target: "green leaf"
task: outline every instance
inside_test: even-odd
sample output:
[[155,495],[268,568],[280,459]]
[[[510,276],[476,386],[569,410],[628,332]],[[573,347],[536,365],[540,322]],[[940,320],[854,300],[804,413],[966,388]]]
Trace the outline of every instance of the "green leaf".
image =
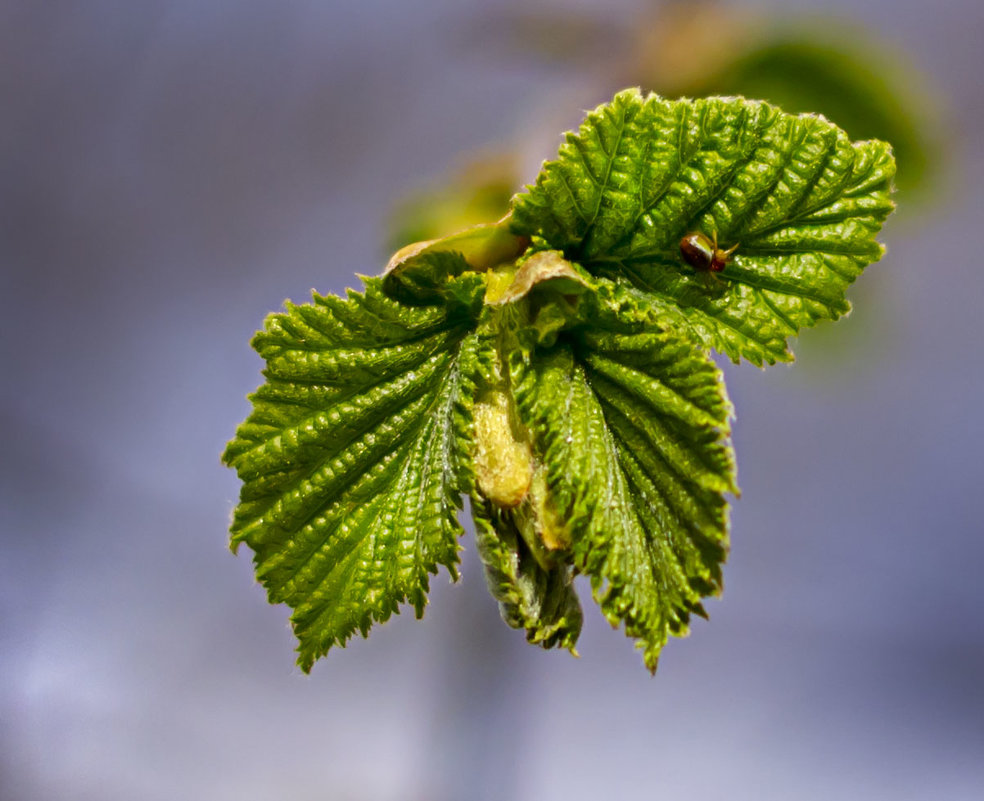
[[498,602],[501,616],[508,625],[526,630],[527,641],[546,648],[561,646],[576,654],[574,647],[581,629],[582,612],[572,584],[573,576],[570,567],[564,564],[542,566],[524,539],[513,514],[480,497],[473,497],[472,505],[478,551],[484,565],[489,591]]
[[[291,606],[301,668],[410,603],[422,615],[431,574],[442,564],[456,577],[461,496],[468,494],[489,586],[507,622],[544,647],[574,648],[582,621],[572,579],[584,573],[605,617],[636,640],[651,671],[669,635],[684,635],[706,596],[720,593],[729,533],[726,495],[738,493],[729,426],[731,407],[709,347],[759,363],[789,358],[784,340],[801,328],[846,312],[846,286],[883,251],[874,238],[888,212],[893,164],[887,145],[850,142],[844,133],[820,117],[791,117],[766,104],[734,98],[670,102],[629,91],[592,113],[526,195],[516,197],[511,217],[399,251],[379,278],[344,299],[326,296],[271,316],[252,344],[266,361],[266,383],[252,396],[253,409],[222,456],[244,482],[231,529],[233,550],[244,541],[255,553],[256,573],[271,601]],[[680,239],[693,232],[709,238],[681,257]]]
[[231,529],[233,549],[244,541],[255,553],[256,574],[273,603],[287,603],[293,611],[291,622],[299,641],[299,664],[305,671],[333,645],[342,644],[357,630],[365,636],[373,621],[386,621],[402,602],[412,603],[418,618],[424,610],[430,575],[442,564],[456,577],[458,522],[461,490],[469,486],[470,466],[461,460],[482,343],[473,331],[482,307],[484,279],[473,272],[451,280],[455,287],[441,302],[410,308],[383,295],[380,279],[365,279],[365,294],[350,292],[346,299],[315,294],[313,305],[287,305],[284,313],[270,315],[252,345],[266,361],[266,383],[252,396],[253,410],[226,449],[222,459],[237,470],[244,485]]
[[[578,134],[569,133],[557,160],[545,164],[535,185],[513,200],[513,231],[537,238],[593,273],[628,283],[638,292],[638,301],[652,306],[702,346],[718,349],[737,362],[742,356],[756,364],[790,360],[786,339],[823,319],[835,319],[850,310],[844,292],[866,266],[884,251],[874,239],[894,205],[889,198],[895,166],[889,146],[877,141],[852,143],[844,132],[820,116],[790,116],[765,103],[735,98],[669,101],[629,89],[588,115]],[[729,264],[716,278],[691,267],[680,257],[679,240],[692,231],[716,237],[722,248],[738,246]]]
[[666,321],[636,307],[621,288],[602,281],[589,320],[562,333],[553,346],[510,351],[510,376],[519,417],[531,433],[535,451],[545,470],[548,499],[557,520],[564,521],[574,568],[590,576],[593,593],[607,619],[614,625],[624,623],[627,635],[638,639],[647,666],[653,671],[668,634],[686,634],[690,613],[704,614],[700,599],[721,589],[721,564],[727,551],[728,521],[724,492],[737,492],[728,421],[731,412],[719,371],[708,356],[664,326]]

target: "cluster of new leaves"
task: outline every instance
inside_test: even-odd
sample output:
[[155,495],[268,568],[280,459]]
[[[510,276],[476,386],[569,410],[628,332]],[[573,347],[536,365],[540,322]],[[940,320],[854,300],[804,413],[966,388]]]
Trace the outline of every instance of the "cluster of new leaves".
[[[405,601],[422,614],[430,575],[442,564],[455,576],[462,496],[469,495],[489,587],[509,625],[524,629],[530,642],[574,649],[582,617],[572,578],[584,573],[604,616],[636,640],[651,670],[668,635],[686,633],[691,613],[704,614],[702,598],[719,592],[728,543],[727,494],[737,492],[729,432],[730,406],[710,349],[759,364],[791,359],[785,341],[802,328],[846,313],[845,288],[883,251],[874,238],[891,209],[892,154],[884,142],[854,142],[821,116],[789,116],[766,104],[734,98],[673,102],[627,90],[591,113],[502,222],[398,253],[385,274],[346,298],[322,297],[271,316],[252,344],[266,361],[266,382],[252,397],[254,408],[223,455],[244,482],[232,529],[233,547],[244,541],[254,551],[257,576],[273,601],[290,605],[303,670],[333,646],[389,617]],[[681,258],[680,239],[693,231],[736,250],[722,272],[713,274]]]

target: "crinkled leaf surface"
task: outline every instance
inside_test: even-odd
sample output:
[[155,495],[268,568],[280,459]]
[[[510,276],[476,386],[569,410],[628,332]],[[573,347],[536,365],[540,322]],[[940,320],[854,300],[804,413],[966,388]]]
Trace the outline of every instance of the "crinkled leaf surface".
[[910,63],[872,37],[835,24],[828,26],[812,24],[808,29],[781,28],[749,47],[704,80],[690,94],[714,94],[739,94],[766,100],[790,112],[820,112],[856,137],[881,139],[891,142],[900,169],[897,178],[898,188],[911,200],[914,190],[925,190],[933,183],[943,152],[926,97],[921,96],[923,80]]
[[[676,326],[691,335],[698,344],[720,350],[736,361],[743,357],[757,364],[789,360],[786,338],[823,319],[835,319],[850,309],[844,292],[866,265],[883,254],[875,237],[894,205],[889,198],[895,167],[889,145],[876,141],[852,143],[844,132],[820,116],[790,116],[765,103],[735,98],[670,101],[629,89],[589,114],[578,133],[568,135],[557,160],[545,164],[534,187],[514,200],[513,227],[518,234],[540,237],[591,272],[631,283],[645,301],[674,317]],[[693,231],[716,237],[723,248],[739,245],[732,261],[713,283],[681,260],[679,241]]]
[[[223,455],[244,481],[232,528],[233,547],[244,541],[255,553],[256,573],[272,601],[289,604],[303,670],[333,646],[387,618],[406,601],[422,614],[430,576],[442,564],[455,576],[460,498],[469,495],[488,584],[507,622],[544,647],[574,648],[582,618],[572,579],[585,573],[605,617],[636,640],[651,670],[668,635],[685,633],[705,597],[719,593],[728,542],[727,493],[737,493],[729,426],[731,408],[709,348],[759,364],[790,359],[785,340],[800,329],[847,312],[846,287],[883,251],[874,238],[887,214],[894,164],[887,144],[855,142],[820,116],[789,116],[766,104],[737,98],[670,102],[628,90],[591,114],[503,221],[400,250],[381,279],[367,279],[365,293],[324,297],[271,316],[252,344],[266,361],[266,383],[252,396],[253,410]],[[697,271],[680,257],[680,239],[697,231],[736,251],[721,273]]]
[[347,299],[315,294],[313,305],[287,305],[286,312],[270,316],[252,344],[266,361],[266,383],[251,397],[254,409],[225,450],[224,461],[236,469],[244,484],[232,527],[232,545],[244,542],[255,552],[256,573],[273,603],[285,602],[293,609],[292,624],[299,641],[299,664],[306,670],[334,644],[343,644],[356,629],[365,635],[373,621],[384,621],[406,600],[422,615],[428,588],[428,575],[444,564],[454,576],[460,527],[456,515],[467,466],[460,463],[461,439],[467,425],[479,342],[472,329],[481,309],[484,281],[471,273],[456,280],[452,301],[410,308],[383,295],[379,279],[367,279],[365,294],[351,292]]
[[587,323],[565,330],[551,347],[512,352],[511,371],[517,407],[546,469],[551,504],[568,529],[575,568],[591,577],[593,593],[611,624],[624,623],[627,635],[638,639],[647,666],[653,670],[668,634],[685,634],[691,612],[702,614],[701,597],[718,592],[728,538],[725,492],[737,492],[728,423],[731,410],[718,367],[688,340],[664,328],[666,321],[635,307],[622,289],[602,281]]

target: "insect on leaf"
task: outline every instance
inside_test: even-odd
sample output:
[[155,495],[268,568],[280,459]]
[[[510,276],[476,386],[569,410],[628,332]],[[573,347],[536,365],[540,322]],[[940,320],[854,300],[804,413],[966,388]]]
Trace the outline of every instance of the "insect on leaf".
[[785,341],[803,328],[847,312],[846,288],[884,250],[874,239],[891,208],[892,153],[882,142],[851,142],[845,133],[818,115],[790,116],[765,103],[736,98],[668,101],[627,90],[591,113],[502,220],[398,250],[382,274],[343,299],[324,295],[271,316],[252,344],[266,362],[265,382],[251,397],[253,408],[222,457],[244,482],[232,526],[232,547],[247,543],[270,601],[290,606],[301,668],[409,604],[422,615],[431,576],[443,564],[455,577],[462,498],[468,496],[488,585],[505,621],[540,646],[574,649],[583,621],[573,579],[584,574],[605,618],[635,641],[652,671],[669,636],[684,634],[706,598],[720,593],[729,540],[728,496],[738,493],[730,433],[731,405],[710,349],[760,364],[792,359]]
[[[642,300],[674,316],[677,326],[702,346],[718,349],[736,361],[743,357],[756,364],[790,360],[786,339],[823,319],[836,319],[850,309],[844,293],[869,262],[879,259],[884,249],[874,239],[894,205],[889,198],[895,166],[889,145],[878,141],[852,143],[844,132],[819,115],[789,115],[766,103],[736,98],[670,101],[629,89],[589,114],[577,134],[569,133],[557,159],[544,165],[535,185],[513,200],[513,227],[517,233],[540,237],[591,272],[629,283]],[[722,248],[736,248],[723,272],[711,283],[680,256],[680,240],[692,232],[716,237]]]

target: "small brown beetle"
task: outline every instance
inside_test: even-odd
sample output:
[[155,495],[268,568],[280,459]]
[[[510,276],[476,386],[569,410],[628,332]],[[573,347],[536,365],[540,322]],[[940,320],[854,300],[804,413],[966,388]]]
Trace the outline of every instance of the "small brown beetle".
[[696,271],[700,273],[723,271],[731,256],[738,247],[737,243],[727,250],[723,250],[718,247],[716,231],[713,235],[713,241],[703,234],[698,232],[692,232],[683,237],[680,242],[680,250],[682,258]]

